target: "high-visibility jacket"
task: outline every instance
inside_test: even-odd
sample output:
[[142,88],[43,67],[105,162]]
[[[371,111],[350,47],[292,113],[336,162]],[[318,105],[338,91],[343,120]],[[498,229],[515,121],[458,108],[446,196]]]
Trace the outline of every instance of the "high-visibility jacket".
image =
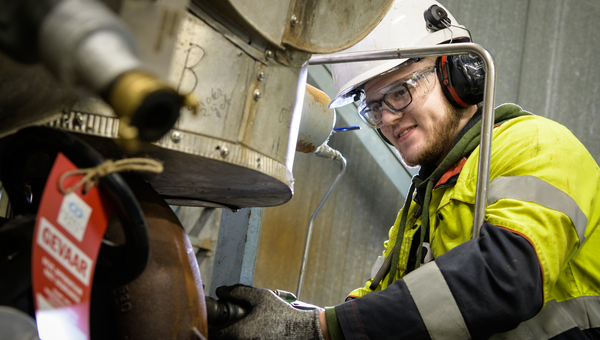
[[[388,277],[384,278],[374,292],[370,288],[372,280],[350,294],[350,301],[335,307],[335,314],[346,339],[375,339],[387,337],[413,339],[467,339],[471,338],[528,339],[572,338],[576,335],[600,334],[600,230],[600,169],[585,147],[564,126],[540,116],[529,115],[509,120],[494,128],[487,205],[480,238],[472,240],[473,214],[476,192],[479,147],[446,173],[434,187],[429,208],[430,224],[429,241],[434,260],[407,274],[410,256],[415,254],[413,238],[420,233],[421,216],[417,212],[419,204],[411,204],[396,273],[392,284],[388,287]],[[387,257],[395,246],[401,212],[384,245],[383,257]],[[518,106],[506,104],[496,110],[522,110]]]

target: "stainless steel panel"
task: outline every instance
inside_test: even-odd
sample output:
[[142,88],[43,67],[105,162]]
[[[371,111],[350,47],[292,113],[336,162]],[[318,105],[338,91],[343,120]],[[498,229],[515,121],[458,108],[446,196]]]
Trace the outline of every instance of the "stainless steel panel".
[[[244,51],[255,47],[247,46],[243,49],[219,32],[192,14],[188,14],[182,25],[174,55],[170,80],[182,93],[192,93],[197,97],[200,111],[195,115],[187,109],[182,110],[180,119],[173,130],[161,139],[143,150],[144,154],[163,161],[165,169],[161,175],[148,178],[153,187],[168,200],[194,205],[219,205],[237,207],[270,206],[281,204],[291,199],[293,178],[290,170],[289,139],[293,138],[290,130],[293,113],[297,111],[296,102],[298,84],[302,82],[299,76],[301,68],[284,66],[272,59],[257,60]],[[53,121],[48,125],[79,133],[109,157],[123,157],[113,142],[117,135],[119,121],[101,100],[81,100],[74,108]]]
[[198,115],[192,115],[189,110],[184,110],[176,127],[181,130],[218,138],[234,143],[238,141],[238,134],[244,117],[246,102],[249,96],[249,83],[254,76],[254,69],[256,61],[200,19],[188,13],[183,22],[174,54],[171,70],[170,79],[181,93],[194,93],[198,99],[199,105]]
[[193,2],[201,6],[209,5],[232,21],[246,30],[252,35],[258,35],[264,38],[271,44],[280,45],[282,40],[285,25],[289,22],[288,13],[291,0],[280,0],[262,1],[260,4],[255,1],[235,0],[224,1],[220,0],[193,0]]
[[[264,81],[255,80],[252,89],[252,98],[249,105],[249,116],[244,131],[240,131],[240,140],[249,147],[271,157],[280,162],[285,162],[288,146],[288,140],[298,84],[300,68],[288,67],[274,63],[269,67],[259,66],[254,75],[264,71]],[[293,143],[295,148],[295,139]],[[259,93],[259,97],[255,96]]]

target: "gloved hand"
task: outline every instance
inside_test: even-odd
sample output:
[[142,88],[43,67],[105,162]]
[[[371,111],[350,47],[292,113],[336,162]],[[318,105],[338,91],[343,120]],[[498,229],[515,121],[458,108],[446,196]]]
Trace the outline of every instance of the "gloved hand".
[[273,340],[277,339],[296,340],[324,340],[319,321],[319,310],[304,311],[296,309],[269,290],[238,284],[231,286],[222,286],[217,288],[216,295],[221,299],[227,300],[240,305],[249,305],[252,310],[248,315],[239,321],[217,332],[209,335],[211,339],[228,340]]

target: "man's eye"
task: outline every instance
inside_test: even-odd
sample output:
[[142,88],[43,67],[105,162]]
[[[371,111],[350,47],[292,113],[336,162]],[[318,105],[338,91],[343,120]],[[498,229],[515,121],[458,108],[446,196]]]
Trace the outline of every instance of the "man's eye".
[[381,103],[377,102],[374,102],[369,105],[370,110],[376,112],[380,111],[381,107]]
[[395,95],[395,99],[398,100],[404,98],[407,94],[407,90],[404,88],[399,89],[401,90],[396,91],[394,95]]

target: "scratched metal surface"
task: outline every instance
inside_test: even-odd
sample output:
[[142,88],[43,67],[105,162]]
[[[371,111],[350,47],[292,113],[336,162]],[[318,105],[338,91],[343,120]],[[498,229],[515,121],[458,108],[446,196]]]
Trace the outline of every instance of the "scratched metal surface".
[[359,0],[328,1],[308,0],[263,0],[259,3],[242,0],[193,0],[193,3],[205,8],[209,6],[232,22],[251,36],[260,37],[270,45],[280,48],[286,48],[290,46],[299,50],[314,53],[329,53],[341,50],[350,46],[357,42],[369,32],[382,18],[386,11],[391,5],[394,0],[372,0],[367,2]]

